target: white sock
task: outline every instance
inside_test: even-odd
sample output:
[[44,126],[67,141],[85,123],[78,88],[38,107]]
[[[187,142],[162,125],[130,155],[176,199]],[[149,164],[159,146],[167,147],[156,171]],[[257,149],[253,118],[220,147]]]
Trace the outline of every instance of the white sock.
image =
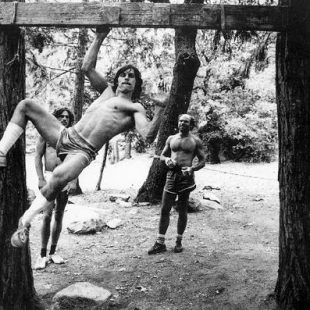
[[24,129],[15,123],[9,122],[5,130],[2,138],[0,142],[0,153],[4,155],[6,155],[11,148],[22,134],[24,131]]
[[46,209],[52,205],[53,205],[54,201],[49,201],[39,192],[37,196],[32,203],[29,209],[27,210],[26,211],[22,217],[22,223],[23,225],[28,224],[30,224],[34,217],[38,214],[43,210]]

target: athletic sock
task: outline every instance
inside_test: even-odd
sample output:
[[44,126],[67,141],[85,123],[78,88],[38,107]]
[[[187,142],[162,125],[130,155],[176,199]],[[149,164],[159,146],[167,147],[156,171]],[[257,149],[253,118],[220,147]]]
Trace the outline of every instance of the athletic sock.
[[50,250],[49,255],[51,255],[55,254],[56,250],[56,245],[51,245],[51,246]]
[[156,242],[160,244],[164,244],[165,242],[165,235],[161,234],[158,234]]
[[6,155],[11,148],[22,134],[24,131],[24,129],[15,123],[9,122],[5,130],[2,138],[0,142],[0,153],[4,155]]
[[183,236],[179,234],[177,234],[176,238],[176,242],[180,242],[181,244]]
[[41,257],[46,257],[47,251],[47,249],[45,248],[41,248],[41,252],[40,253]]
[[29,209],[27,210],[26,211],[22,217],[22,223],[24,226],[28,224],[29,225],[35,216],[41,212],[39,211],[41,211],[48,208],[49,207],[54,203],[53,201],[49,201],[39,192],[37,195],[37,196],[32,203]]

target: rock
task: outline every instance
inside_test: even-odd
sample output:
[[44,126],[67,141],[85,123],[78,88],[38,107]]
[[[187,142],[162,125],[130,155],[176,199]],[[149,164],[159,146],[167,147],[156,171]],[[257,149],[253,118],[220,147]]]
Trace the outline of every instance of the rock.
[[108,309],[108,302],[112,295],[111,292],[101,287],[99,287],[87,282],[78,282],[73,284],[57,293],[53,298],[52,310],[78,310],[87,309],[91,310],[100,309]]
[[215,210],[222,210],[224,209],[222,205],[221,205],[217,202],[209,200],[202,199],[200,200],[201,204],[201,207],[210,209]]
[[220,187],[217,186],[207,185],[203,187],[203,190],[220,190]]
[[96,209],[75,205],[67,206],[65,215],[64,220],[64,225],[70,233],[77,234],[90,234],[95,233],[99,231],[102,231],[105,226],[106,228],[106,220],[105,222],[106,213],[99,210],[101,209]]
[[122,207],[128,208],[132,206],[132,203],[128,202],[118,199],[115,201],[117,203]]
[[114,202],[118,200],[121,200],[127,202],[129,201],[130,197],[129,195],[121,194],[111,194],[109,197],[110,201]]
[[197,199],[190,197],[188,204],[188,212],[190,213],[199,212],[201,209],[201,202]]
[[114,229],[115,229],[120,226],[122,225],[122,220],[120,219],[115,219],[117,218],[109,220],[106,224],[109,228]]
[[150,204],[150,202],[139,202],[138,205],[140,207],[149,206]]
[[203,196],[203,200],[204,199],[217,202],[219,204],[220,204],[220,200],[217,196],[212,193],[208,193],[204,192]]

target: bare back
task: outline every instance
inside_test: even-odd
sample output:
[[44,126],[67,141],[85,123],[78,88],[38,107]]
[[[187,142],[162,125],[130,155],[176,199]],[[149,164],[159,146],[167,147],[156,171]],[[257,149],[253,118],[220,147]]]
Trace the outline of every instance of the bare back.
[[128,130],[134,126],[134,113],[138,111],[141,105],[137,103],[134,103],[126,98],[116,96],[110,85],[101,95],[98,99],[93,102],[79,122],[75,125],[75,129],[92,145],[96,148],[99,149],[109,140],[116,135],[120,133]]

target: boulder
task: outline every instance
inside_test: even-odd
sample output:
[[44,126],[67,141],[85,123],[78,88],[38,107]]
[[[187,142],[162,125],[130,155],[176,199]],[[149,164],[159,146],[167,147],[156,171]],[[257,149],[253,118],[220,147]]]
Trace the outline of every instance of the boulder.
[[78,310],[87,309],[91,310],[100,309],[108,309],[109,298],[110,299],[112,295],[110,291],[87,282],[78,282],[60,291],[53,297],[53,301],[52,310]]
[[70,233],[79,234],[92,234],[102,230],[106,227],[106,223],[105,219],[107,215],[106,216],[106,212],[93,208],[76,205],[67,206],[64,219],[64,225]]

